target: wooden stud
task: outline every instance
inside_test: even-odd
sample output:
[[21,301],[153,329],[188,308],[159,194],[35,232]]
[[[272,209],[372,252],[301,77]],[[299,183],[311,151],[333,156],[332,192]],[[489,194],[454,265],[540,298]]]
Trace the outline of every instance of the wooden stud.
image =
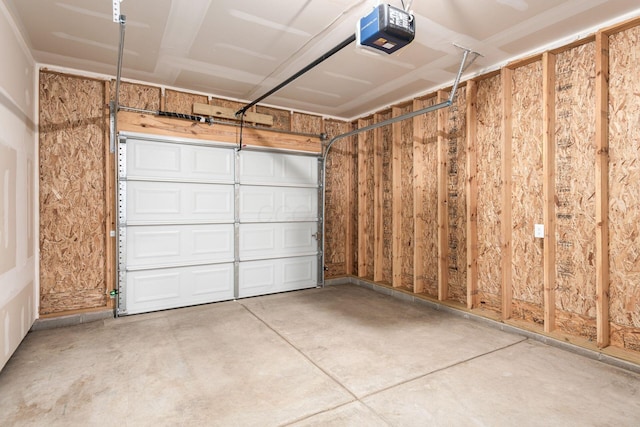
[[513,70],[509,68],[503,68],[501,73],[502,87],[502,106],[503,110],[502,119],[503,134],[502,143],[502,163],[501,167],[502,183],[502,205],[501,230],[503,239],[502,246],[502,306],[501,313],[503,319],[509,319],[512,314],[512,300],[513,296],[512,281],[512,203],[511,199],[512,195],[512,102]]
[[353,195],[354,186],[357,184],[353,179],[355,156],[355,146],[353,137],[349,137],[346,141],[345,149],[347,158],[347,164],[345,172],[347,175],[347,190],[348,206],[345,225],[346,235],[344,240],[345,248],[345,275],[353,275],[353,262],[354,258],[353,235],[352,230],[354,226],[352,213],[356,208],[356,204]]
[[[446,127],[446,110],[440,109],[437,117],[438,123],[437,127],[438,131],[437,139],[438,149],[438,166],[437,170],[438,188],[438,291],[438,300],[443,301],[448,300],[448,286],[449,246],[448,242],[449,236],[448,190],[447,157],[447,142],[445,137]],[[438,91],[438,103],[444,102],[448,97],[446,92],[442,91]]]
[[544,207],[543,213],[545,230],[543,256],[544,261],[543,272],[544,300],[544,331],[548,333],[555,329],[555,321],[556,249],[555,198],[555,73],[556,56],[552,53],[545,52],[542,59],[543,69],[543,181]]
[[[383,222],[384,216],[384,199],[383,182],[384,178],[383,173],[383,137],[383,127],[379,127],[374,130],[374,145],[373,143],[374,159],[373,171],[374,179],[374,228],[373,232],[374,236],[374,281],[381,282],[384,280],[384,226]],[[374,124],[383,120],[380,114],[375,114],[374,119]]]
[[[369,230],[366,229],[366,219],[368,211],[371,207],[367,203],[368,196],[367,179],[368,172],[367,167],[367,156],[368,150],[366,136],[366,132],[362,132],[357,135],[358,141],[358,206],[358,222],[357,226],[358,232],[358,268],[357,275],[360,277],[365,277],[367,273],[367,248],[369,241]],[[368,124],[366,120],[358,120],[358,128],[364,127]]]
[[[402,229],[402,214],[403,210],[402,201],[402,177],[403,173],[402,156],[402,122],[396,122],[392,124],[392,143],[391,147],[392,153],[392,232],[392,283],[393,287],[400,287],[402,284],[402,249],[401,245]],[[398,107],[392,107],[392,117],[399,117],[402,113],[402,109]]]
[[[111,236],[112,230],[115,234],[116,228],[116,207],[115,202],[116,198],[115,179],[115,152],[111,154],[110,147],[110,138],[111,134],[110,123],[110,112],[109,108],[110,96],[110,82],[105,80],[104,85],[105,114],[103,138],[104,138],[105,195],[105,249],[106,253],[105,260],[106,265],[105,272],[105,287],[108,295],[112,290],[117,289],[116,276],[115,272],[117,256],[116,251],[117,246],[115,243],[116,235]],[[107,298],[107,306],[112,309],[115,308],[115,298]],[[117,143],[115,149],[117,152]]]
[[609,228],[608,213],[609,205],[608,186],[609,164],[609,141],[608,118],[609,106],[608,93],[609,71],[609,35],[599,31],[596,35],[596,118],[595,136],[596,150],[596,253],[596,315],[597,345],[602,348],[608,346],[610,342],[609,297]]
[[478,207],[477,198],[478,194],[477,181],[477,108],[476,100],[477,98],[477,85],[476,81],[471,80],[467,82],[466,93],[466,119],[467,169],[468,177],[466,182],[467,226],[467,308],[471,309],[479,307],[480,299],[478,289],[478,268],[477,264],[478,252],[477,211]]
[[161,88],[160,103],[160,111],[165,111],[166,105],[166,92],[164,87]]
[[[424,195],[425,181],[426,177],[424,159],[425,141],[422,140],[425,130],[424,121],[413,119],[413,172],[414,178],[413,193],[414,201],[413,208],[414,230],[414,236],[413,277],[414,275],[413,285],[414,293],[423,293],[425,288],[424,265],[424,253],[423,246],[420,242],[425,232],[424,209]],[[423,107],[418,99],[413,101],[413,110],[416,111]]]

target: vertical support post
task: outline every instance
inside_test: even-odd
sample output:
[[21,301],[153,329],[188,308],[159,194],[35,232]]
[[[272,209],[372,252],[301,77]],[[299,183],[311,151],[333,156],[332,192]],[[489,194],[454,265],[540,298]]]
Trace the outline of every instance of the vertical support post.
[[[366,142],[366,132],[357,134],[358,140],[358,224],[357,226],[358,232],[358,271],[357,273],[359,277],[365,277],[367,273],[367,248],[369,241],[369,231],[366,227],[366,218],[368,210],[372,208],[367,204],[368,192],[366,179],[369,173],[366,160],[368,149]],[[366,126],[366,121],[365,120],[358,120],[358,128]]]
[[344,240],[345,250],[345,275],[353,275],[354,248],[353,233],[353,213],[357,207],[353,195],[354,185],[358,184],[353,179],[353,177],[355,170],[354,164],[356,160],[355,157],[355,150],[352,137],[350,137],[345,140],[345,155],[347,158],[347,164],[345,172],[347,175],[347,195],[348,205],[345,228],[346,230],[346,235]]
[[[438,190],[438,297],[438,301],[444,301],[448,299],[448,266],[449,244],[448,246],[449,234],[448,189],[447,158],[447,145],[445,137],[446,127],[446,110],[439,110],[437,120],[438,167],[437,168]],[[448,97],[444,91],[438,91],[438,103],[442,102]]]
[[[379,127],[374,130],[374,168],[373,172],[374,176],[374,267],[374,281],[379,282],[384,280],[383,268],[384,262],[384,226],[383,221],[384,207],[383,180],[384,182],[383,169],[383,127]],[[374,124],[382,121],[381,115],[377,113],[374,117]]]
[[555,296],[556,274],[555,195],[555,143],[555,71],[556,57],[554,53],[546,52],[542,56],[543,74],[543,178],[544,209],[543,214],[545,230],[543,256],[544,261],[543,272],[544,304],[544,331],[548,333],[555,329]]
[[[392,126],[392,194],[392,283],[393,287],[398,287],[402,286],[402,214],[403,210],[402,201],[402,175],[403,171],[402,158],[402,147],[403,143],[402,136],[402,122],[395,122]],[[401,109],[397,107],[392,107],[392,117],[398,117],[402,113]]]
[[478,307],[480,303],[478,289],[478,273],[477,260],[478,256],[477,207],[477,197],[478,193],[477,182],[477,83],[473,80],[467,81],[466,92],[466,117],[467,171],[468,175],[466,183],[466,198],[467,249],[467,308],[472,309]]
[[608,121],[609,103],[608,98],[609,68],[609,35],[599,31],[596,35],[596,124],[595,132],[596,144],[596,251],[596,313],[597,345],[602,348],[610,345],[609,294],[609,222],[608,216],[609,202],[608,180],[609,172],[609,125]]
[[[426,177],[424,156],[425,146],[424,136],[425,128],[423,120],[414,119],[413,124],[413,175],[414,179],[413,192],[414,201],[413,208],[414,230],[414,243],[413,272],[414,278],[413,285],[414,293],[423,293],[425,288],[424,265],[424,245],[422,241],[425,231],[424,208],[424,185]],[[419,100],[413,100],[413,111],[420,110],[422,107]]]
[[502,94],[502,129],[503,127],[501,176],[502,182],[502,204],[501,231],[503,239],[502,244],[502,298],[501,311],[503,319],[509,319],[512,314],[512,300],[513,296],[512,281],[512,171],[512,100],[513,70],[509,68],[503,68],[501,72]]
[[[105,236],[106,268],[105,275],[106,291],[108,295],[109,293],[117,288],[116,271],[116,262],[117,252],[115,243],[116,239],[116,214],[117,208],[115,200],[116,194],[116,183],[115,158],[115,144],[111,141],[115,141],[115,135],[112,135],[113,130],[110,125],[111,119],[111,109],[109,106],[105,121],[104,134],[105,147],[104,152],[105,161],[104,164],[105,169],[104,173],[105,185]],[[104,97],[105,105],[109,105],[110,91],[110,85],[109,81],[104,81]],[[111,309],[115,309],[115,298],[109,298],[107,304]]]

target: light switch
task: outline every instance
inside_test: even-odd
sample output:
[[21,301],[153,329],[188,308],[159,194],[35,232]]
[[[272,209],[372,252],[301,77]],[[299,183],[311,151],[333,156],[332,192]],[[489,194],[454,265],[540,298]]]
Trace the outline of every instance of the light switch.
[[534,227],[534,237],[537,238],[544,238],[544,224],[535,224]]

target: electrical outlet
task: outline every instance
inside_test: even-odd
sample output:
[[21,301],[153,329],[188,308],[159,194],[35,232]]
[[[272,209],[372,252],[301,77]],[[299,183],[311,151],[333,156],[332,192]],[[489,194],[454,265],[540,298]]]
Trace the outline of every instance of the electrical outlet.
[[535,224],[534,227],[534,237],[537,238],[544,238],[544,224]]

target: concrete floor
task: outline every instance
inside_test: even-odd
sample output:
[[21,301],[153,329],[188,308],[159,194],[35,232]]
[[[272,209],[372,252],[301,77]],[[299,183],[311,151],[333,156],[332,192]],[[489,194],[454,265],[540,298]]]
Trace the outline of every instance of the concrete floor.
[[128,426],[220,425],[367,426],[640,426],[640,375],[419,304],[407,302],[355,285],[342,285],[128,317],[30,333],[0,374],[0,425],[67,426],[83,425]]

